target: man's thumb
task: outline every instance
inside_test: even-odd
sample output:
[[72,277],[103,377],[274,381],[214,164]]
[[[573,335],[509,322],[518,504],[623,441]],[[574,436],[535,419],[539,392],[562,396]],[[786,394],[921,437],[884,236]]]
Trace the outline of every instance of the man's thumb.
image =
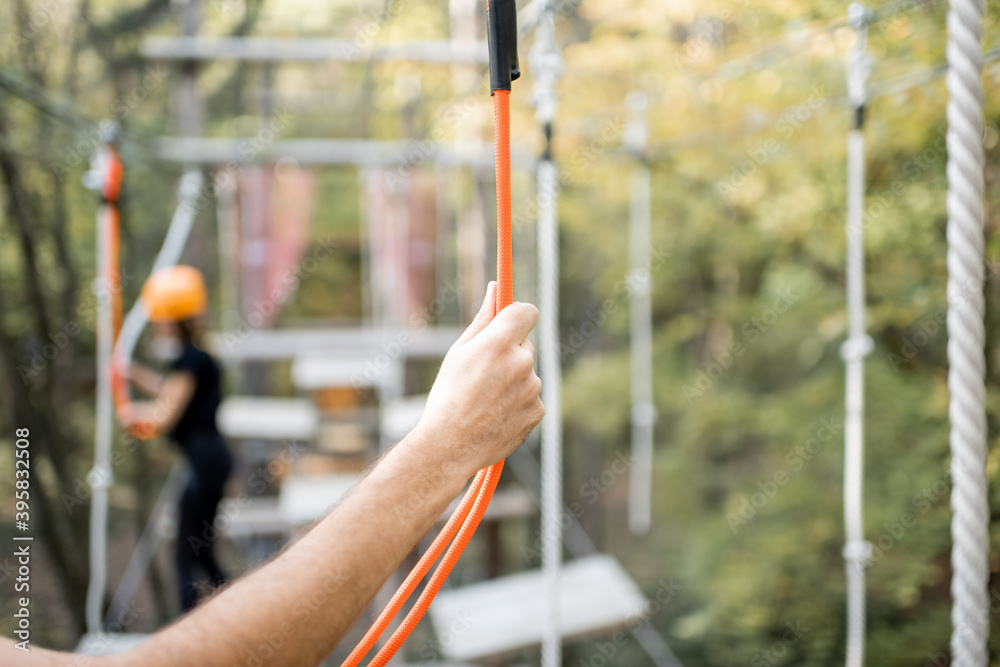
[[466,342],[475,336],[483,330],[495,316],[496,308],[496,281],[491,281],[487,288],[485,298],[480,310],[470,324],[457,341],[460,344]]

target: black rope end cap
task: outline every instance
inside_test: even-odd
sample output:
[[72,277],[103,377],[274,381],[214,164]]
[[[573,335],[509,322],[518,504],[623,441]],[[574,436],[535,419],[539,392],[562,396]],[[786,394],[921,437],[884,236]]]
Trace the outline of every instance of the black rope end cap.
[[491,93],[497,90],[510,90],[512,81],[518,79],[520,74],[517,50],[517,21],[515,0],[489,0],[487,11],[487,29],[490,69]]

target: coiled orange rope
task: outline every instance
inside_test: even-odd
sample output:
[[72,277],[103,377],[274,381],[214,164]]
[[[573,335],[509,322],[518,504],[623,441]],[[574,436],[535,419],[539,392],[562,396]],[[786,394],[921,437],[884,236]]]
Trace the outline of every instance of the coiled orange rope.
[[[371,662],[370,667],[383,667],[400,648],[420,621],[461,555],[481,521],[497,485],[504,465],[503,461],[479,471],[453,515],[397,591],[385,609],[346,660],[342,663],[342,667],[356,667],[370,650],[441,553],[447,543],[455,536],[430,580],[401,624]],[[513,302],[513,266],[512,257],[509,107],[509,90],[498,90],[493,93],[496,173],[497,223],[497,275],[496,308],[497,313]]]

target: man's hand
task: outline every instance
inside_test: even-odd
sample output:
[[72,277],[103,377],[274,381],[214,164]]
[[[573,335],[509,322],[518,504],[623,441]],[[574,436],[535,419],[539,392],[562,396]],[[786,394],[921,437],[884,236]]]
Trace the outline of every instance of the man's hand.
[[429,395],[425,412],[417,428],[436,447],[442,448],[450,459],[465,468],[469,475],[506,457],[518,447],[545,414],[540,398],[541,382],[534,370],[535,348],[527,337],[537,320],[538,312],[534,305],[516,302],[495,314],[496,283],[491,282],[481,309],[474,320],[446,355]]

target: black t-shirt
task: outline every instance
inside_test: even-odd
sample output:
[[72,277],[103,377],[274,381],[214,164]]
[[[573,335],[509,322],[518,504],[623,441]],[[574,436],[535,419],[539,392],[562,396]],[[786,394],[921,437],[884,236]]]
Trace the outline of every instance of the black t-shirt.
[[218,434],[216,423],[216,413],[221,401],[221,370],[210,355],[187,342],[181,354],[172,364],[172,370],[176,372],[190,372],[195,380],[195,389],[190,401],[170,435],[172,439],[184,447],[192,433]]

